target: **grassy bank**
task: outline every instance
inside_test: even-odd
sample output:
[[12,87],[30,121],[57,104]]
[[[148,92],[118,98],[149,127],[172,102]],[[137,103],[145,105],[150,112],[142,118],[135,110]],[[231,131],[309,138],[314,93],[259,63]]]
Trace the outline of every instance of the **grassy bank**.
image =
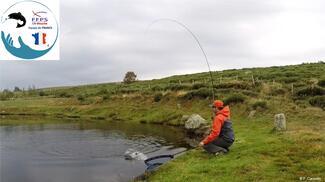
[[[157,172],[150,176],[151,181],[248,181],[278,181],[299,180],[299,177],[313,178],[320,177],[324,180],[325,164],[324,134],[325,116],[324,112],[325,104],[325,64],[321,62],[312,64],[306,64],[291,66],[234,70],[228,70],[220,72],[213,72],[215,84],[214,89],[217,98],[222,99],[231,106],[233,120],[236,137],[236,141],[229,154],[219,157],[211,156],[198,149],[193,150],[164,166]],[[22,117],[27,116],[101,120],[101,122],[112,121],[148,124],[152,123],[182,126],[181,116],[194,113],[198,113],[206,119],[210,118],[211,87],[208,73],[175,76],[157,80],[139,81],[129,84],[113,83],[68,87],[24,90],[4,91],[0,92],[0,111],[1,117]],[[275,113],[286,113],[288,130],[280,133],[273,131],[273,118]],[[20,124],[13,120],[1,119],[0,125]],[[252,111],[256,111],[255,115],[249,119],[248,116]]]
[[[299,177],[320,177],[324,179],[325,162],[324,136],[324,130],[317,127],[302,126],[293,121],[289,120],[289,128],[287,132],[277,133],[272,132],[272,122],[269,122],[271,118],[260,117],[258,118],[249,120],[241,118],[235,119],[234,128],[236,132],[236,141],[227,155],[217,157],[210,155],[199,149],[195,149],[171,162],[166,165],[161,167],[159,171],[150,177],[150,181],[299,181]],[[324,126],[324,121],[318,121],[322,122],[322,129]],[[312,123],[304,123],[307,125]]]

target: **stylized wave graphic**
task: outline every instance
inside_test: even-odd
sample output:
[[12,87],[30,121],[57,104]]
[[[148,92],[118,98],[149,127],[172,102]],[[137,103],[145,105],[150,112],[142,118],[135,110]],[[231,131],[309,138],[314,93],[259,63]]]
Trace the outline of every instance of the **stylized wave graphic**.
[[40,50],[35,50],[26,45],[23,41],[20,35],[18,38],[18,41],[20,45],[20,47],[18,48],[13,46],[13,40],[9,33],[6,37],[5,34],[2,30],[1,33],[1,38],[7,51],[9,52],[13,55],[20,58],[25,59],[34,59],[40,57],[44,55],[51,50],[54,45],[54,44],[49,48],[45,50],[39,51]]

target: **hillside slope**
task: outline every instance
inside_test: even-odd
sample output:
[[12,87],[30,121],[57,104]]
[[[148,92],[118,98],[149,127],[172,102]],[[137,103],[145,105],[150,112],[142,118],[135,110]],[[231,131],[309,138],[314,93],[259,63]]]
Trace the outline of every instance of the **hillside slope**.
[[[318,63],[277,67],[228,70],[213,73],[215,98],[224,100],[231,108],[236,137],[236,141],[229,154],[219,157],[211,156],[198,149],[193,150],[164,166],[157,172],[149,177],[151,181],[217,181],[278,181],[298,180],[302,177],[316,178],[321,177],[324,181],[325,163],[324,135],[325,117],[325,65],[323,61]],[[211,112],[208,106],[211,102],[211,82],[209,73],[197,73],[199,74],[182,75],[147,81],[138,81],[131,84],[115,83],[108,83],[70,87],[50,88],[11,92],[3,90],[0,94],[0,113],[3,118],[9,118],[26,116],[70,118],[74,120],[79,119],[87,119],[126,122],[163,124],[182,126],[181,117],[186,114],[198,113],[208,120],[211,116]],[[288,130],[280,133],[273,131],[273,118],[275,113],[286,113]],[[0,125],[25,124],[23,120],[8,119],[1,119]],[[255,115],[249,119],[248,116],[251,111],[256,111]]]

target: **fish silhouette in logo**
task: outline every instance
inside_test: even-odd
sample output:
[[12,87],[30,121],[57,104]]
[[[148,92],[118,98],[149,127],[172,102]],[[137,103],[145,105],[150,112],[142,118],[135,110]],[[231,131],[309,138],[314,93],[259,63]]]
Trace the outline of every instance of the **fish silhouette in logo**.
[[24,26],[25,26],[26,22],[26,20],[24,16],[19,12],[17,13],[12,13],[8,15],[8,19],[13,19],[23,22],[21,25],[18,21],[17,24],[16,28],[20,28]]

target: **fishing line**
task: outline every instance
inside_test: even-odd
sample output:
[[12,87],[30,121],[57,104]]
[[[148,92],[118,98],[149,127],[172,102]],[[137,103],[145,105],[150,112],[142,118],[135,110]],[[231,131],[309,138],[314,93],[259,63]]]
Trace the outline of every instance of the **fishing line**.
[[[211,80],[211,86],[212,100],[213,102],[215,98],[214,89],[214,83],[212,74],[207,56],[198,38],[186,25],[176,20],[172,19],[165,18],[163,19],[159,19],[155,20],[149,24],[146,30],[146,36],[148,32],[150,28],[150,27],[157,23],[164,21],[175,23],[183,28],[193,37],[200,49],[204,56],[206,63],[208,67],[209,73]],[[163,164],[164,163],[156,162],[151,162],[159,159],[168,158],[173,159],[175,155],[181,154],[182,153],[187,151],[185,150],[173,154],[165,155],[160,155],[149,158],[144,161],[147,167],[147,170],[150,170],[155,168]]]
[[214,85],[212,73],[210,67],[207,56],[198,38],[197,37],[187,26],[180,22],[176,20],[172,19],[164,18],[165,19],[160,19],[154,20],[147,28],[146,33],[146,35],[149,30],[151,26],[162,21],[166,21],[175,23],[179,25],[185,29],[194,39],[197,43],[205,58],[206,63],[208,67],[209,72],[211,80],[211,88],[212,98],[213,102],[215,98],[214,89]]

